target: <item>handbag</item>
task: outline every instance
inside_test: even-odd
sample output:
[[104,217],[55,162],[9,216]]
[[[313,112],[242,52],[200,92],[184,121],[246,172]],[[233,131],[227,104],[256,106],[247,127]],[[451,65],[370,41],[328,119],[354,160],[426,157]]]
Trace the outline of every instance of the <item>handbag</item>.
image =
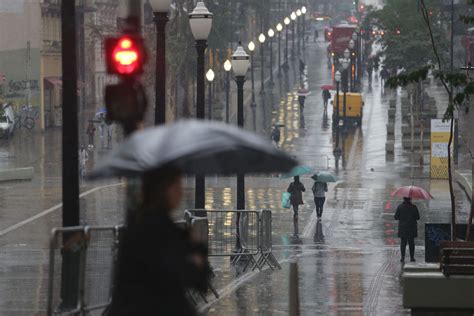
[[282,194],[282,198],[281,203],[282,208],[288,209],[291,208],[291,204],[290,200],[291,196],[291,193],[287,192],[285,192]]

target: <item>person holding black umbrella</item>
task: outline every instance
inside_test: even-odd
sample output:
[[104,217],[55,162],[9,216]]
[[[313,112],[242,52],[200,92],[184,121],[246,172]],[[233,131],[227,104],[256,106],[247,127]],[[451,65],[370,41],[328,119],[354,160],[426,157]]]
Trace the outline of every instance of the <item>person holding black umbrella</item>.
[[182,194],[181,172],[177,169],[169,168],[162,168],[145,173],[143,177],[143,205],[129,216],[127,228],[124,233],[119,251],[118,266],[112,303],[106,314],[111,316],[132,315],[196,315],[194,308],[186,299],[186,290],[192,288],[204,292],[207,288],[211,271],[207,259],[207,249],[205,245],[196,241],[192,236],[191,232],[178,227],[171,218],[171,211],[180,205]]
[[394,218],[399,221],[398,236],[401,240],[401,258],[400,262],[405,262],[406,247],[408,242],[409,247],[411,262],[415,262],[416,261],[414,256],[415,252],[415,244],[414,240],[417,236],[417,221],[421,218],[417,207],[411,202],[411,198],[405,196],[403,203],[399,205],[396,211]]

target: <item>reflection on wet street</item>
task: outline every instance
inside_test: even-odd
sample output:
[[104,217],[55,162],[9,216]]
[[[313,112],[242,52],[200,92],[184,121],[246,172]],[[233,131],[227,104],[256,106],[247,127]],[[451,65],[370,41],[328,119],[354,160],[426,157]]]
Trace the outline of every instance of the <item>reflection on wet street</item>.
[[[410,314],[402,305],[400,277],[401,271],[397,225],[393,217],[400,200],[389,195],[397,187],[414,183],[427,189],[435,196],[435,200],[415,202],[420,210],[422,218],[418,225],[420,238],[416,240],[417,245],[416,256],[422,262],[424,258],[424,222],[449,222],[449,194],[447,181],[429,180],[429,165],[420,166],[411,154],[400,149],[400,135],[396,135],[396,155],[387,158],[385,150],[388,99],[400,99],[404,92],[384,89],[375,74],[370,89],[365,81],[363,93],[365,103],[362,127],[347,127],[338,131],[332,128],[332,108],[328,107],[328,113],[324,113],[320,87],[330,81],[329,71],[325,64],[323,43],[317,43],[309,46],[307,53],[308,81],[312,95],[306,98],[304,110],[300,109],[296,92],[297,84],[285,95],[280,95],[279,106],[273,109],[271,125],[281,124],[281,148],[297,157],[301,163],[319,170],[328,170],[337,174],[340,181],[330,185],[322,220],[316,220],[311,190],[312,182],[308,177],[301,177],[307,190],[304,196],[305,204],[300,210],[299,218],[293,222],[292,211],[280,209],[281,193],[285,191],[290,181],[280,180],[276,177],[247,177],[249,208],[271,208],[273,212],[273,234],[274,250],[283,264],[291,257],[298,257],[301,310],[303,315],[399,315]],[[288,265],[284,265],[281,271],[266,271],[255,276],[226,297],[213,304],[206,312],[210,315],[232,314],[237,315],[255,314],[276,315],[288,313]],[[232,195],[233,179],[219,179],[208,189],[209,207],[216,208],[234,206],[236,197]],[[465,220],[470,205],[462,189],[455,187],[460,220]]]

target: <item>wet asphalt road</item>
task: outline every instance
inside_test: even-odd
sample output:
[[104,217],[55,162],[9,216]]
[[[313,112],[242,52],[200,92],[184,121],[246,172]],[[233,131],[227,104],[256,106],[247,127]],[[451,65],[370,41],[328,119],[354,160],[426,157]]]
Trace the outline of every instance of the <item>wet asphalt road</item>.
[[[314,206],[310,192],[312,181],[307,177],[302,179],[308,191],[304,196],[306,204],[300,211],[299,222],[296,227],[299,240],[292,239],[295,229],[291,213],[280,208],[281,193],[286,190],[289,181],[279,180],[277,175],[247,177],[247,209],[269,208],[273,210],[273,238],[276,257],[283,262],[283,270],[274,272],[266,271],[241,283],[237,290],[211,305],[206,312],[211,315],[273,315],[286,314],[288,310],[288,267],[285,260],[297,256],[299,265],[300,292],[302,315],[401,315],[406,313],[401,306],[400,272],[395,223],[392,218],[398,201],[390,198],[390,192],[398,186],[414,183],[429,189],[436,199],[418,204],[421,211],[420,236],[423,236],[423,222],[449,222],[449,198],[447,181],[430,181],[428,165],[420,167],[413,155],[401,151],[401,134],[396,135],[396,152],[394,157],[385,157],[385,146],[388,99],[401,97],[402,91],[383,91],[376,77],[371,88],[364,85],[365,108],[362,128],[351,129],[341,135],[342,157],[337,165],[332,153],[335,148],[335,136],[331,127],[331,111],[324,117],[319,86],[330,83],[330,75],[326,63],[324,43],[310,43],[306,55],[310,90],[314,93],[307,98],[304,110],[300,110],[295,93],[298,78],[293,69],[280,80],[276,77],[272,94],[269,88],[264,96],[257,95],[256,123],[257,131],[269,138],[270,128],[273,123],[284,124],[281,147],[296,156],[304,163],[319,169],[327,169],[338,174],[340,182],[330,185],[324,214],[321,222],[314,221]],[[0,183],[1,216],[0,229],[1,250],[0,315],[30,315],[44,311],[46,290],[48,237],[50,229],[60,223],[60,207],[51,209],[61,201],[60,131],[52,130],[43,135],[21,134],[9,143],[0,143],[0,167],[35,166],[35,178],[30,182]],[[123,221],[124,187],[116,182],[84,183],[81,190],[86,194],[81,200],[83,223],[98,225],[115,224]],[[236,203],[234,178],[207,177],[206,207],[210,209],[233,208]],[[216,282],[220,288],[232,286],[235,281],[234,273],[226,261],[214,261],[219,278]],[[193,178],[186,179],[186,197],[180,210],[193,206]],[[465,217],[469,205],[463,192],[456,186],[456,193],[461,219]],[[107,151],[99,146],[88,164],[91,168],[97,158]],[[246,128],[253,129],[253,112],[247,108],[246,117]],[[417,259],[423,260],[423,242],[421,238],[417,240]],[[47,214],[31,221],[21,222],[48,209]],[[95,191],[88,191],[98,186],[106,186]],[[397,113],[397,127],[401,119]]]

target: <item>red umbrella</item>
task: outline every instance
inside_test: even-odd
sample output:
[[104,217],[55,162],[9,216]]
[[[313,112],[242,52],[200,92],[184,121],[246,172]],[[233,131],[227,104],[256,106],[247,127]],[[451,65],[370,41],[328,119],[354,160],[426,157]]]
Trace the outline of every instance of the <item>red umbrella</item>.
[[320,89],[325,90],[334,90],[334,86],[332,85],[324,85],[320,87],[322,88]]
[[412,186],[404,186],[397,189],[390,195],[393,197],[395,196],[400,197],[406,197],[414,199],[420,199],[427,200],[434,199],[434,197],[428,192],[423,189],[423,188],[411,185]]
[[303,88],[300,88],[297,93],[298,93],[299,96],[304,96],[306,97],[310,95],[311,93],[311,91],[307,89]]

